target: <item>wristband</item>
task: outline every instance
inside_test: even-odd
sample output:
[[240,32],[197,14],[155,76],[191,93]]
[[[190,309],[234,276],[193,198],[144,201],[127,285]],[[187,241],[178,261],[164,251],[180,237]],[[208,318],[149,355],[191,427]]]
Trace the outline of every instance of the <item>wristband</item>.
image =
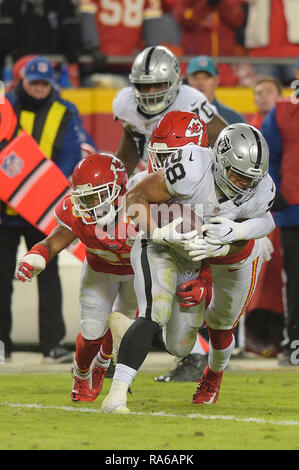
[[27,254],[36,254],[42,256],[45,260],[47,265],[49,263],[49,259],[50,257],[49,252],[46,246],[40,243],[38,243],[34,245]]

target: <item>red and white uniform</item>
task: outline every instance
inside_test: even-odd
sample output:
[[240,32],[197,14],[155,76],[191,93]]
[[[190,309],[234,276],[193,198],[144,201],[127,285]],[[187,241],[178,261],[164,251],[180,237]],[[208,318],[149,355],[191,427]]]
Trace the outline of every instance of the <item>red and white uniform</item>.
[[81,331],[84,338],[92,340],[102,336],[108,328],[107,319],[112,311],[119,311],[131,318],[135,316],[137,305],[133,284],[133,270],[130,263],[130,257],[131,245],[136,234],[134,227],[128,223],[124,211],[119,211],[119,220],[115,228],[115,233],[109,236],[98,224],[85,225],[80,216],[76,215],[71,197],[67,196],[58,205],[55,210],[57,223],[71,231],[86,245],[86,257],[83,264],[80,286],[80,299]]

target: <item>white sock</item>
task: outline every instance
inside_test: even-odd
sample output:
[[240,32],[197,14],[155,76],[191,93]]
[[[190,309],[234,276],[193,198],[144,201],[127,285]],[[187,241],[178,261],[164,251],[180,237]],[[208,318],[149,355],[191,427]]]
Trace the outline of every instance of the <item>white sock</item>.
[[108,355],[102,352],[102,346],[100,350],[97,354],[96,359],[96,363],[97,365],[106,369],[108,369],[109,366],[111,361],[111,355]]
[[134,369],[127,366],[123,364],[118,363],[116,366],[115,371],[113,378],[113,382],[115,380],[121,381],[127,383],[129,387],[130,386],[135,377],[138,371]]
[[219,350],[213,348],[210,341],[209,347],[208,364],[210,369],[215,372],[220,372],[224,370],[227,366],[229,362],[230,358],[235,346],[235,340],[234,335],[231,343],[227,348]]
[[90,369],[88,369],[88,371],[84,373],[80,371],[79,370],[76,362],[75,361],[74,368],[74,374],[81,379],[86,380],[90,378]]

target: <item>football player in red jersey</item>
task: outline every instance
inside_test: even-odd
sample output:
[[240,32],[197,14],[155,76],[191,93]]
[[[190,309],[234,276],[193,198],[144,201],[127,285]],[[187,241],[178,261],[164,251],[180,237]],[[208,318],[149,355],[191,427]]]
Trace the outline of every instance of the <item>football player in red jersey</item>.
[[131,241],[137,233],[135,227],[127,222],[126,216],[121,205],[121,200],[126,190],[127,176],[123,163],[113,155],[103,154],[90,154],[78,163],[72,175],[73,191],[56,206],[55,213],[58,225],[44,240],[34,246],[17,264],[16,277],[23,282],[28,281],[40,273],[55,256],[78,237],[86,246],[86,256],[83,264],[80,285],[80,304],[81,330],[76,339],[76,348],[73,389],[71,395],[73,401],[94,401],[99,394],[110,362],[112,347],[112,339],[108,325],[108,317],[112,311],[118,310],[131,317],[135,316],[137,305],[133,284],[133,271],[130,262]]

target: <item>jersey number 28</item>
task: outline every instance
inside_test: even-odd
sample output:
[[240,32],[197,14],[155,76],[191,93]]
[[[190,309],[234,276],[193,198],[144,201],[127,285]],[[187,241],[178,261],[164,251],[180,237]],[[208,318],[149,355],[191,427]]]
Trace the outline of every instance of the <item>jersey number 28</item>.
[[165,163],[166,177],[170,184],[174,184],[176,181],[181,179],[185,177],[186,173],[183,164],[181,163],[182,155],[182,151],[180,148],[176,153],[172,154],[169,158],[166,159]]

